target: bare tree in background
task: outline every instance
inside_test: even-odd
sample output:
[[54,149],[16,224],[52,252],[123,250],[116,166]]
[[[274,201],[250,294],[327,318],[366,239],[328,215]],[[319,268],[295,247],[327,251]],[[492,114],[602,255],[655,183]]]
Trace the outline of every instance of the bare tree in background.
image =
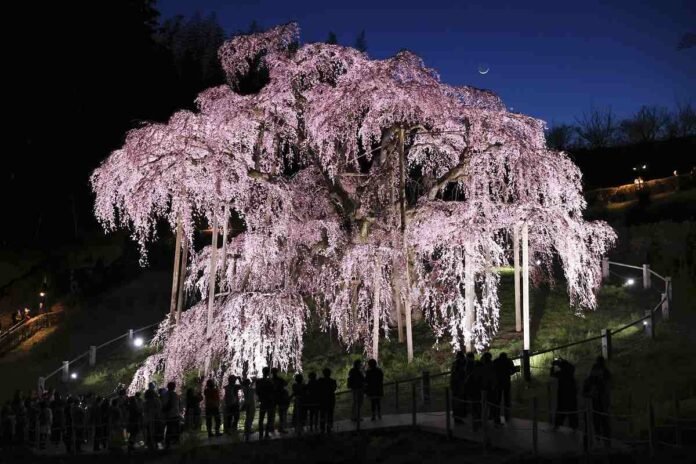
[[643,105],[633,117],[623,120],[620,125],[620,130],[625,141],[629,143],[639,143],[652,142],[662,137],[670,121],[670,116],[668,110],[663,107]]
[[546,134],[547,147],[557,150],[562,151],[567,150],[575,145],[575,134],[577,129],[574,126],[566,124],[561,124],[557,125],[554,125],[547,129]]
[[680,137],[686,137],[692,135],[696,135],[696,110],[690,101],[678,101],[676,104],[676,111],[668,123],[667,128],[667,134],[669,138]]
[[677,50],[681,50],[696,47],[696,33],[685,33],[681,38],[677,46]]
[[614,114],[609,107],[603,109],[592,107],[588,113],[584,113],[580,119],[576,119],[577,125],[576,131],[581,140],[590,148],[598,148],[608,146],[612,144],[617,128]]

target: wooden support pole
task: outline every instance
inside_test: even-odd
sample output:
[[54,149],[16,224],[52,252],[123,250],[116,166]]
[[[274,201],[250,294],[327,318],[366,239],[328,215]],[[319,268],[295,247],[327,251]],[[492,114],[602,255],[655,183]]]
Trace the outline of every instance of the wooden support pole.
[[212,332],[213,309],[216,281],[216,260],[218,236],[218,225],[217,218],[214,211],[213,216],[212,241],[210,258],[209,279],[207,317],[206,336],[210,339]]
[[530,358],[530,354],[529,350],[523,350],[522,353],[521,364],[522,362],[522,371],[523,377],[526,382],[531,382],[531,371]]
[[514,256],[513,260],[514,266],[514,280],[515,314],[516,323],[515,328],[516,332],[522,332],[522,316],[521,299],[520,276],[520,251],[519,247],[520,241],[520,229],[518,224],[513,225],[513,252]]
[[372,356],[377,362],[379,358],[379,334],[380,312],[381,282],[381,260],[378,255],[373,272],[373,308],[372,347]]
[[223,225],[221,254],[222,254],[221,264],[221,268],[223,275],[220,284],[221,291],[222,290],[227,288],[227,280],[225,276],[227,272],[227,249],[228,236],[229,216],[229,206],[226,204],[224,207],[224,212]]
[[647,289],[651,288],[651,280],[650,265],[648,264],[643,264],[643,289]]
[[181,246],[183,231],[181,218],[179,218],[176,231],[175,248],[172,282],[172,287],[170,305],[169,323],[171,324],[175,323],[176,313],[177,294],[177,289],[179,281],[180,261]]
[[522,226],[522,274],[523,284],[522,293],[523,299],[522,303],[523,311],[523,348],[526,350],[530,350],[530,309],[529,286],[529,256],[528,247],[529,243],[528,224],[525,220]]
[[654,313],[650,310],[646,310],[645,313],[646,319],[644,319],[643,323],[645,327],[645,333],[649,338],[654,339],[655,337],[655,327],[654,321],[655,323]]
[[661,302],[662,300],[661,309],[662,319],[665,320],[669,320],[669,299],[667,293],[662,293],[661,296]]
[[467,352],[474,352],[474,346],[473,327],[475,319],[475,308],[474,304],[475,300],[475,284],[472,259],[467,247],[465,245],[464,266],[464,281],[465,303],[464,328],[465,348]]
[[403,327],[402,316],[403,318],[402,309],[402,303],[400,287],[399,283],[399,278],[395,279],[397,283],[394,289],[393,294],[393,300],[396,314],[397,330],[397,339],[399,343],[403,343],[404,341]]
[[602,355],[607,361],[611,359],[612,355],[612,350],[611,329],[602,329],[601,333],[602,337]]
[[62,381],[66,383],[69,379],[69,373],[70,375],[69,368],[70,362],[68,361],[63,361],[62,376]]

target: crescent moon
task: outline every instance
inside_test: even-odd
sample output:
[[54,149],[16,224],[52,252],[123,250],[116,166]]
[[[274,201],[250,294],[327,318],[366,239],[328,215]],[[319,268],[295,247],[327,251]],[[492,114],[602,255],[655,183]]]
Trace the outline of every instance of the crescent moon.
[[488,66],[484,66],[482,65],[478,67],[478,72],[482,75],[484,75],[488,73],[490,69],[489,68]]

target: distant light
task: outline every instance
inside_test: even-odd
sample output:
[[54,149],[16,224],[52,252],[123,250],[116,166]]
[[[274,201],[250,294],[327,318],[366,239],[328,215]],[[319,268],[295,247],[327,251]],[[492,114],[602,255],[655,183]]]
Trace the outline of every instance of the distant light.
[[643,164],[645,165],[642,165],[642,169],[645,169],[643,170],[647,169],[647,165]]
[[143,346],[144,342],[144,340],[140,337],[138,337],[133,340],[133,345],[138,348]]
[[71,379],[77,379],[78,376],[76,372],[72,372],[70,375]]
[[644,326],[647,326],[648,325],[648,321],[646,320],[644,320],[643,323]]
[[634,279],[630,278],[626,281],[625,285],[627,286],[631,286],[634,285],[635,282]]
[[45,297],[46,293],[45,295],[45,292],[41,291],[43,292],[40,292],[40,297]]
[[633,167],[633,171],[637,171],[637,168],[635,167]]
[[541,260],[536,260],[536,265],[540,265],[541,264]]
[[673,173],[674,176],[677,176],[678,175],[678,171],[676,170],[674,170]]

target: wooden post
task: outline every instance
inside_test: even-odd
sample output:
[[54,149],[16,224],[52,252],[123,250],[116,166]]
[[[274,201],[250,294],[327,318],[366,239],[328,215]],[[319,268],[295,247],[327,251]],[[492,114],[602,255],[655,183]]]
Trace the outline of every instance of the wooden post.
[[643,264],[643,289],[647,289],[651,288],[651,282],[650,265],[648,264]]
[[222,253],[221,268],[223,274],[223,278],[221,279],[220,288],[225,290],[226,288],[227,281],[225,277],[227,270],[226,266],[227,264],[227,252],[226,248],[228,239],[229,211],[229,206],[225,203],[224,209],[224,213],[223,225],[221,255]]
[[645,310],[646,319],[644,319],[643,323],[645,327],[645,333],[649,338],[653,339],[655,338],[654,317],[654,313],[650,310]]
[[667,294],[668,299],[670,306],[672,303],[672,278],[668,276],[666,277],[665,278],[665,291]]
[[532,421],[532,448],[533,456],[537,457],[538,453],[538,403],[537,398],[538,397],[534,396],[531,401]]
[[407,358],[409,364],[413,359],[412,321],[411,293],[410,267],[407,244],[405,234],[406,225],[405,204],[405,179],[404,140],[405,136],[403,128],[399,128],[399,160],[400,182],[399,194],[400,200],[401,230],[405,263],[406,281],[406,288],[404,305],[407,351]]
[[529,350],[523,350],[522,353],[521,364],[522,362],[522,371],[523,377],[526,382],[531,382],[531,371],[530,358],[530,354]]
[[181,218],[179,217],[176,231],[175,248],[174,262],[173,266],[172,287],[170,303],[170,311],[169,320],[170,324],[174,324],[176,315],[175,315],[177,299],[177,289],[179,280],[180,260],[181,245],[183,230]]
[[94,367],[96,365],[96,361],[97,347],[93,345],[89,347],[89,365],[90,367]]
[[215,211],[213,211],[213,217],[212,240],[210,259],[208,299],[207,312],[207,317],[206,336],[210,339],[212,332],[213,309],[216,281],[216,262],[218,231],[218,225],[217,218],[215,215]]
[[42,394],[45,390],[45,378],[42,376],[38,378],[38,382],[37,386],[39,394]]
[[188,248],[187,243],[182,243],[182,250],[181,263],[179,277],[179,284],[177,300],[176,315],[175,321],[178,324],[180,320],[183,307],[184,285],[187,267],[188,252]]
[[445,409],[446,431],[447,436],[450,440],[453,436],[452,432],[451,419],[451,405],[450,392],[449,387],[445,387]]
[[648,406],[647,410],[648,416],[648,434],[649,454],[651,458],[655,455],[655,444],[656,439],[655,434],[655,427],[654,412],[652,400],[652,396],[649,396],[648,401]]
[[520,287],[520,256],[519,244],[520,240],[519,233],[519,225],[515,224],[513,227],[513,232],[514,276],[514,285],[515,311],[516,323],[515,328],[516,332],[522,332],[522,313]]
[[400,280],[397,278],[393,278],[393,295],[392,299],[394,306],[396,315],[397,329],[397,339],[399,343],[403,343],[404,339],[403,331],[402,312],[402,304],[400,287]]
[[529,243],[528,230],[528,223],[525,221],[522,226],[522,274],[523,284],[522,293],[523,299],[522,303],[523,309],[523,348],[526,350],[530,350],[530,316],[529,281],[529,258],[528,247]]
[[128,335],[128,339],[129,345],[133,346],[134,336],[134,331],[133,329],[129,329]]
[[431,380],[430,378],[429,371],[422,371],[422,401],[424,405],[429,405],[430,403]]
[[415,382],[411,382],[412,398],[411,404],[412,412],[412,424],[414,428],[416,427],[417,423],[417,413],[416,392],[416,386]]
[[611,359],[612,354],[612,350],[611,329],[602,329],[601,333],[602,335],[602,355],[607,361]]
[[661,308],[662,319],[665,320],[669,320],[669,303],[667,293],[662,293],[661,296],[662,301]]
[[609,259],[605,256],[602,260],[602,275],[603,279],[608,279],[610,275]]
[[378,255],[373,274],[373,283],[374,287],[373,300],[373,307],[372,354],[374,360],[378,361],[379,357],[379,333],[380,313],[381,267],[381,260]]
[[395,385],[395,410],[398,414],[399,408],[399,383],[397,380],[394,385]]
[[62,376],[62,380],[63,382],[67,382],[69,379],[69,361],[63,361]]

